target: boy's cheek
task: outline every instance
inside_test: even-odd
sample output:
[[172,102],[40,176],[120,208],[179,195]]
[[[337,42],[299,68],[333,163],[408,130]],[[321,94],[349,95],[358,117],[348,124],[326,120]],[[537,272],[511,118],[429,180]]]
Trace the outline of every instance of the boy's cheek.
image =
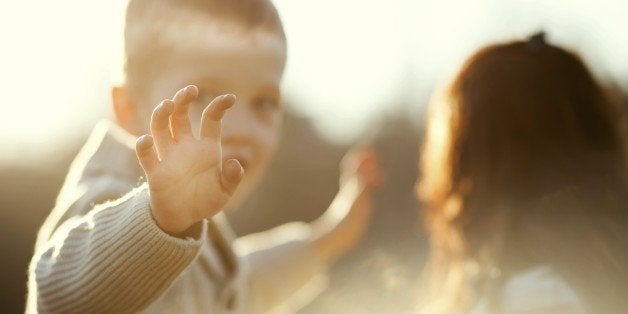
[[283,128],[283,124],[284,116],[283,111],[280,111],[275,117],[272,124],[270,128],[270,136],[271,138],[269,142],[269,158],[273,157],[278,148]]
[[126,129],[131,133],[136,136],[140,136],[144,134],[150,134],[150,121],[152,113],[152,108],[139,108],[135,111],[134,116],[130,121],[130,125]]

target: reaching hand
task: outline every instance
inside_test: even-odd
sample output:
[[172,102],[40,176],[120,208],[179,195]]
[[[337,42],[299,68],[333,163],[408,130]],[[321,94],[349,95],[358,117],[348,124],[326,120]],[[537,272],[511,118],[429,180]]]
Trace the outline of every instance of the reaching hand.
[[211,217],[222,209],[235,191],[243,176],[243,168],[236,159],[222,160],[221,137],[221,120],[224,114],[235,102],[235,96],[230,94],[217,97],[206,107],[202,114],[199,139],[192,134],[188,112],[189,104],[199,96],[197,86],[190,85],[178,91],[172,100],[164,100],[153,111],[150,124],[150,135],[145,135],[139,138],[136,144],[136,152],[140,163],[146,174],[149,187],[152,215],[160,228],[169,234],[180,234],[202,219]]
[[333,261],[356,245],[364,233],[371,218],[373,209],[372,198],[372,192],[384,183],[384,176],[376,155],[371,149],[352,149],[343,159],[341,166],[340,190],[325,213],[313,223],[314,231],[313,235],[315,246],[323,257],[329,261]]
[[341,170],[340,183],[341,187],[347,184],[350,184],[350,181],[356,180],[361,189],[362,188],[371,191],[382,185],[384,181],[384,176],[377,156],[373,150],[366,148],[354,148],[346,154],[341,163]]

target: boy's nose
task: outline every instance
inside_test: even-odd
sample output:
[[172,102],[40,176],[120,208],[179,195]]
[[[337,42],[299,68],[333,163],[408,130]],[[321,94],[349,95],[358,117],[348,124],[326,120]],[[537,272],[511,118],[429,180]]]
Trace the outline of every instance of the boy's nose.
[[246,104],[239,101],[225,113],[222,122],[222,135],[223,139],[227,139],[243,141],[255,141],[255,139],[260,133],[259,122],[253,112],[247,108]]

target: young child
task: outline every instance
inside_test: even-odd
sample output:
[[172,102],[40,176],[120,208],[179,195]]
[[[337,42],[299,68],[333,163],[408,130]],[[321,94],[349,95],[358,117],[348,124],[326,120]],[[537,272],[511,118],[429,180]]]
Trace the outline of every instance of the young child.
[[424,289],[420,295],[422,313],[628,313],[627,291],[628,239],[625,227],[628,223],[628,181],[624,143],[620,131],[620,113],[578,55],[546,42],[542,32],[527,40],[495,44],[483,48],[471,56],[444,90],[434,98],[430,105],[420,165],[422,175],[418,183],[418,194],[423,206],[422,211],[430,238],[431,252],[422,281]]
[[312,224],[293,223],[262,233],[235,240],[222,211],[235,206],[254,188],[277,145],[281,116],[279,87],[286,59],[285,36],[275,8],[266,0],[131,0],[127,9],[125,36],[125,83],[112,90],[114,110],[118,125],[104,122],[98,125],[72,165],[55,207],[40,230],[29,272],[27,312],[112,312],[225,313],[262,312],[290,308],[298,298],[308,294],[328,265],[357,243],[371,214],[370,192],[382,182],[375,155],[366,151],[356,152],[345,158],[342,169],[340,191],[325,214]]

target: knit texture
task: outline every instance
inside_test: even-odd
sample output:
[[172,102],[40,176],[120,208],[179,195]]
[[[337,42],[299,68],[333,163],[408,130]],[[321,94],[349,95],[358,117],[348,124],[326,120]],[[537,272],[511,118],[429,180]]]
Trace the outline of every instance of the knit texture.
[[[96,128],[72,164],[55,206],[39,232],[29,270],[27,313],[123,313],[134,312],[157,313],[245,313],[290,312],[317,294],[321,289],[327,266],[314,250],[309,240],[311,231],[309,225],[304,223],[293,223],[237,240],[222,212],[203,222],[197,238],[180,239],[163,232],[152,218],[147,184],[142,182],[143,173],[136,159],[133,147],[135,139],[119,127],[109,122],[102,122]],[[234,240],[239,248],[235,253]]]

